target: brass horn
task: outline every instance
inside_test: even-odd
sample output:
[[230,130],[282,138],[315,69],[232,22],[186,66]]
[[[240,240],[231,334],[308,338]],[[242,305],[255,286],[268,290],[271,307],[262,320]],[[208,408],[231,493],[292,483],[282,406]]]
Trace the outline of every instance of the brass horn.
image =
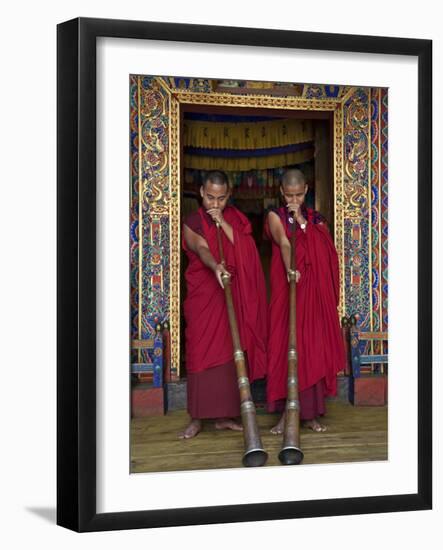
[[[244,353],[241,345],[236,316],[234,308],[231,287],[230,276],[223,274],[221,277],[224,289],[231,332],[237,376],[240,398],[240,406],[243,429],[244,446],[245,450],[242,460],[243,465],[249,467],[256,467],[264,465],[266,463],[268,456],[263,447],[260,436],[257,423],[255,406],[252,398],[249,381],[247,373]],[[218,244],[220,257],[220,262],[225,266],[225,261],[222,241],[219,224],[216,222]]]
[[288,347],[288,361],[287,396],[285,412],[285,421],[282,447],[278,456],[280,462],[284,465],[297,465],[302,462],[304,455],[300,447],[300,405],[298,387],[298,364],[296,338],[296,279],[295,256],[295,221],[292,216],[291,233],[291,242],[290,269],[288,273],[290,286],[289,291],[289,324]]

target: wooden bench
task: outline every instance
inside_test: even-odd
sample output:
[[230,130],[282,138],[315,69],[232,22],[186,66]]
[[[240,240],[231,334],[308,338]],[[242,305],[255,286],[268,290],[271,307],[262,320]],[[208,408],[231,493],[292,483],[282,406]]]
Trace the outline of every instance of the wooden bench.
[[[131,413],[133,417],[141,417],[155,415],[163,415],[165,411],[165,403],[163,383],[163,337],[160,325],[157,325],[155,334],[152,338],[144,339],[133,339],[131,343],[131,348],[138,352],[138,361],[131,363],[131,374],[136,374],[139,378],[140,382],[131,388]],[[149,352],[149,360],[146,360],[146,353],[143,361],[141,351]]]
[[153,387],[163,387],[163,341],[161,332],[157,331],[155,337],[150,339],[132,339],[132,350],[142,350],[151,351],[152,360],[148,362],[135,362],[131,364],[131,373],[136,374],[152,374],[152,383]]
[[[356,316],[352,315],[349,320],[350,325],[349,340],[351,363],[351,370],[349,388],[349,401],[355,405],[385,405],[387,402],[387,384],[388,362],[388,354],[384,352],[384,348],[388,341],[388,332],[373,332],[360,330],[357,326],[357,320]],[[379,342],[381,353],[370,354],[361,354],[360,342]]]

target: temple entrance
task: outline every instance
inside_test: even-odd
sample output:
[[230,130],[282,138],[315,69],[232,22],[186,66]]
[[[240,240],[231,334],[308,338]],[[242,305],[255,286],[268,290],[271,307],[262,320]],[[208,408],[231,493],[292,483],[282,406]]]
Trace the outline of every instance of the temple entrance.
[[[388,273],[388,90],[383,88],[335,85],[130,75],[130,300],[131,352],[131,472],[166,471],[239,467],[242,438],[232,430],[218,430],[210,421],[192,443],[178,443],[177,436],[190,419],[186,409],[191,367],[184,364],[184,320],[181,308],[186,295],[183,275],[187,263],[181,251],[180,226],[184,218],[199,207],[199,188],[207,170],[224,170],[233,187],[232,202],[251,220],[254,238],[267,279],[270,262],[270,243],[263,239],[263,224],[267,208],[278,205],[281,176],[286,168],[297,167],[305,173],[310,188],[307,202],[327,219],[335,243],[340,274],[338,314],[342,320],[343,338],[348,350],[343,372],[337,375],[337,396],[327,400],[328,422],[335,427],[332,439],[305,429],[302,435],[306,453],[305,464],[387,459],[387,375],[362,362],[364,342],[380,336],[383,343],[387,337]],[[264,446],[270,454],[269,465],[277,465],[280,440],[268,431],[277,421],[278,413],[268,413],[262,393],[266,381],[256,379],[250,384]],[[375,348],[367,356],[379,359],[380,355]],[[201,323],[202,336],[207,327]]]
[[[328,222],[332,236],[334,231],[333,122],[333,113],[325,111],[306,111],[213,107],[202,105],[184,105],[181,114],[181,126],[180,131],[182,147],[181,156],[181,222],[201,205],[199,190],[205,175],[208,171],[217,169],[226,172],[232,188],[231,203],[244,213],[252,224],[254,237],[260,256],[265,276],[269,299],[269,269],[271,253],[271,244],[263,235],[265,217],[269,208],[280,206],[280,183],[283,172],[288,168],[300,168],[305,175],[309,188],[306,205],[321,212]],[[182,314],[180,360],[180,379],[186,378],[184,320]],[[187,256],[181,252],[181,303],[186,298],[186,287],[183,274],[187,266]]]

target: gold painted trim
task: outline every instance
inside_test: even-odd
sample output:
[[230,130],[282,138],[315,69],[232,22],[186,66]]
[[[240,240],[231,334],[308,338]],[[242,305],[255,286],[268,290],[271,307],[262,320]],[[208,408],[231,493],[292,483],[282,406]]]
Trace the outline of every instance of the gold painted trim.
[[180,377],[180,328],[181,324],[180,305],[180,284],[181,262],[181,229],[180,218],[181,196],[180,175],[181,177],[180,146],[180,115],[179,104],[176,98],[170,94],[170,199],[169,216],[170,238],[170,326],[171,348],[171,368],[175,370],[177,379]]
[[[372,270],[373,266],[372,253],[372,134],[371,117],[372,103],[371,88],[368,88],[368,163],[368,241],[369,239],[368,247],[369,259],[368,257],[369,278],[368,276],[370,286],[369,291],[370,313],[370,330],[373,331],[373,306],[372,283]],[[371,341],[371,352],[373,355],[373,344]]]
[[335,199],[334,218],[335,244],[337,251],[339,263],[340,289],[340,293],[338,310],[340,319],[345,315],[345,284],[344,261],[344,199],[343,167],[344,157],[343,145],[344,119],[343,104],[340,104],[334,114],[334,195]]
[[344,108],[344,105],[354,94],[357,89],[357,87],[350,87],[348,91],[346,93],[341,100],[341,104]]
[[161,77],[156,77],[157,82],[158,82],[163,89],[164,89],[167,94],[169,98],[171,98],[172,92],[171,88],[167,85],[166,81]]
[[242,107],[251,107],[255,108],[262,107],[273,109],[300,110],[334,111],[342,101],[335,99],[325,100],[308,99],[297,97],[277,97],[261,95],[235,95],[227,93],[208,93],[184,91],[178,91],[173,93],[174,97],[181,103],[190,104]]
[[[138,95],[138,173],[138,190],[139,224],[138,228],[139,232],[139,244],[138,251],[139,259],[138,296],[138,338],[142,339],[142,315],[143,293],[143,270],[142,272],[143,266],[142,262],[143,256],[143,219],[142,215],[143,197],[142,165],[143,163],[142,143],[141,120],[141,87],[140,76],[137,77]],[[138,359],[140,363],[141,361],[140,349],[138,352]]]
[[[381,142],[381,119],[382,97],[382,91],[380,87],[378,90],[378,177],[379,199],[379,272],[379,315],[380,321],[379,328],[380,332],[384,330],[383,323],[383,305],[382,282],[382,273],[383,271],[382,256],[382,186],[381,159],[382,155]],[[383,352],[383,347],[381,351]]]
[[[373,266],[372,249],[372,169],[372,126],[371,122],[372,118],[371,115],[372,107],[371,100],[372,102],[371,88],[368,88],[368,165],[368,256],[368,266],[369,272],[368,276],[369,284],[370,322],[370,330],[373,331],[373,303],[372,280],[372,270]],[[374,342],[370,341],[370,351],[371,355],[374,355]]]

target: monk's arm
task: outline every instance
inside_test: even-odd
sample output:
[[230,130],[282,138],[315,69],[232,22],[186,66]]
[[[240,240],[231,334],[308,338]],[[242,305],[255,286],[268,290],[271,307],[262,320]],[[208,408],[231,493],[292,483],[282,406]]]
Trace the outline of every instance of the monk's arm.
[[277,244],[280,248],[281,253],[284,264],[287,271],[290,269],[290,262],[291,246],[279,217],[276,213],[270,212],[268,215],[269,227],[272,237]]
[[184,223],[184,238],[188,248],[198,255],[203,264],[205,265],[213,271],[221,287],[224,288],[222,280],[222,275],[230,276],[229,272],[225,268],[223,264],[218,264],[211,253],[206,240],[202,237],[193,231]]
[[202,237],[193,231],[184,223],[184,236],[186,244],[190,250],[197,254],[202,262],[208,267],[212,270],[215,271],[217,263],[210,251],[206,240]]

